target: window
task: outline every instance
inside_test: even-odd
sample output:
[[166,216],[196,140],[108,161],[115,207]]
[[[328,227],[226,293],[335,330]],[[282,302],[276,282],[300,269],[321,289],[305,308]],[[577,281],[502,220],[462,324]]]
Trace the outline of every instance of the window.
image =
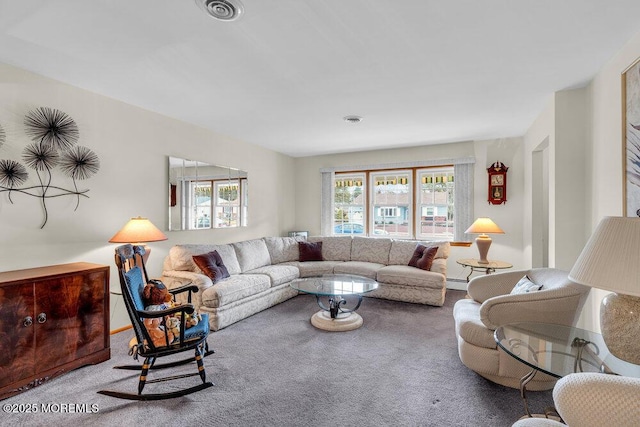
[[419,168],[339,173],[335,173],[333,181],[333,219],[330,232],[335,235],[345,234],[360,235],[388,235],[393,237],[438,240],[453,240],[455,227],[454,214],[454,166],[441,166],[430,168]]
[[405,171],[389,171],[370,173],[371,179],[371,203],[374,214],[372,228],[374,234],[388,234],[401,237],[411,237],[413,228],[412,215],[412,186],[411,171],[403,170]]
[[452,240],[454,235],[454,179],[453,168],[449,167],[438,169],[422,169],[417,171],[417,180],[416,195],[418,215],[416,217],[416,237],[420,239],[437,239]]
[[334,182],[334,199],[333,234],[365,234],[365,210],[364,206],[365,196],[363,193],[365,174],[349,174],[337,176]]
[[217,196],[214,201],[215,227],[234,227],[239,226],[240,210],[240,183],[236,180],[215,182],[215,192]]
[[237,180],[202,180],[189,182],[189,201],[188,205],[189,215],[189,229],[200,229],[234,227],[246,224],[247,201],[246,192],[247,179]]
[[211,228],[211,181],[190,181],[190,200],[189,207],[191,214],[190,216],[191,220],[190,229],[200,229]]

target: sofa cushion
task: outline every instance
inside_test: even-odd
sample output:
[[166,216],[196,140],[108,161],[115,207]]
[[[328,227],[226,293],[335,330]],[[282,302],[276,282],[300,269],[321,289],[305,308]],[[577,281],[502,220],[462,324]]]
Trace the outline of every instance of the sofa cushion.
[[335,266],[339,265],[343,263],[342,261],[310,261],[308,262],[298,262],[297,267],[300,273],[300,277],[308,277],[319,276],[325,274],[333,274]]
[[321,241],[317,242],[298,242],[299,252],[299,262],[318,261],[323,261],[322,248],[323,242]]
[[229,273],[218,252],[214,250],[205,254],[199,255],[195,255],[192,257],[195,263],[203,272],[206,275],[215,283],[222,279],[229,277]]
[[378,270],[376,280],[380,283],[411,286],[419,288],[426,288],[441,289],[446,286],[446,279],[442,274],[436,273],[405,265],[391,265],[384,266]]
[[393,239],[389,253],[389,265],[408,265],[409,260],[411,259],[416,248],[419,244],[429,247],[438,246],[438,251],[433,259],[448,258],[450,250],[450,243],[447,241],[428,241],[406,240],[397,240]]
[[264,240],[271,258],[271,264],[279,264],[284,262],[299,261],[299,256],[298,241],[305,239],[301,237],[296,238],[292,237],[265,237]]
[[419,244],[416,248],[412,257],[408,264],[410,266],[418,268],[429,271],[431,268],[434,259],[438,249],[438,247],[429,247]]
[[377,238],[355,237],[354,236],[351,248],[351,261],[358,261],[376,263],[386,265],[389,263],[389,253],[392,241],[387,238]]
[[268,276],[260,274],[240,274],[238,275],[233,275],[225,279],[206,289],[202,294],[202,304],[207,307],[214,308],[220,307],[259,293],[268,289],[271,287],[270,280]]
[[351,236],[312,236],[307,239],[308,241],[313,242],[323,241],[323,259],[330,261],[347,261],[351,260],[352,238]]
[[270,265],[255,269],[242,274],[263,274],[269,277],[272,287],[287,283],[295,279],[299,278],[299,269],[291,265]]
[[192,256],[210,252],[217,251],[220,256],[230,275],[237,274],[241,272],[234,247],[230,244],[218,245],[194,244],[175,245],[169,250],[169,255],[171,267],[169,270],[188,271],[202,273],[193,260]]
[[381,264],[368,262],[356,261],[348,261],[336,265],[334,268],[334,273],[339,274],[349,274],[367,277],[376,280],[377,272],[385,265]]
[[231,244],[235,250],[241,272],[245,272],[271,264],[271,258],[265,242],[263,239],[254,239]]

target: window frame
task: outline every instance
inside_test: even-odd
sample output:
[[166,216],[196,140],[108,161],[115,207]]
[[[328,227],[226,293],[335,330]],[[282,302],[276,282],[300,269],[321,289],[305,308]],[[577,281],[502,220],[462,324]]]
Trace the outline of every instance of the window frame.
[[[330,235],[362,235],[358,233],[335,233],[336,227],[347,222],[336,222],[336,216],[337,208],[335,191],[338,187],[336,183],[357,175],[364,176],[362,183],[362,206],[363,213],[362,222],[366,236],[381,236],[376,223],[378,215],[378,210],[391,209],[406,210],[406,223],[407,231],[402,234],[397,234],[392,231],[388,236],[394,238],[420,240],[455,240],[456,223],[455,218],[455,196],[456,188],[452,181],[451,187],[448,191],[445,219],[447,225],[444,229],[452,231],[444,234],[430,233],[421,233],[421,213],[422,205],[420,195],[422,188],[420,181],[423,173],[440,173],[451,177],[455,177],[455,167],[451,164],[440,165],[367,170],[354,170],[334,172],[330,183],[331,187],[332,215],[331,214]],[[374,191],[376,191],[376,179],[383,177],[388,177],[396,175],[397,183],[403,175],[407,177],[407,182],[401,185],[408,185],[407,200],[406,204],[381,203],[376,205]],[[381,230],[388,231],[385,223]],[[432,209],[437,210],[435,204]]]

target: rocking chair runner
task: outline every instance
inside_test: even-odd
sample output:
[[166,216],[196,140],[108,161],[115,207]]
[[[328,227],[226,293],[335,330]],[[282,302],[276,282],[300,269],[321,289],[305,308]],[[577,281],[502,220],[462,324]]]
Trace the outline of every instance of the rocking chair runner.
[[[115,248],[115,261],[118,268],[122,294],[137,340],[133,353],[145,358],[142,365],[127,365],[114,367],[114,369],[141,370],[137,394],[103,390],[98,393],[119,398],[134,400],[154,400],[167,399],[186,395],[212,386],[212,382],[207,382],[202,358],[214,352],[208,349],[207,339],[209,332],[208,314],[201,314],[202,320],[196,325],[186,329],[185,322],[188,314],[194,314],[194,308],[191,302],[191,293],[199,291],[196,285],[188,285],[168,290],[173,296],[188,291],[187,304],[181,304],[168,309],[153,311],[145,310],[142,293],[148,279],[146,268],[142,259],[145,252],[144,247],[127,244]],[[181,322],[180,335],[170,342],[170,337],[165,326],[164,331],[165,338],[162,346],[155,344],[144,323],[144,319],[158,319],[163,326],[168,316],[180,314]],[[141,394],[146,383],[153,383],[194,376],[200,375],[202,384],[172,392],[152,394]],[[198,372],[147,380],[148,371],[174,367],[194,361],[197,365]],[[171,355],[194,349],[195,357],[163,364],[155,365],[156,358]],[[141,267],[136,265],[136,257]]]

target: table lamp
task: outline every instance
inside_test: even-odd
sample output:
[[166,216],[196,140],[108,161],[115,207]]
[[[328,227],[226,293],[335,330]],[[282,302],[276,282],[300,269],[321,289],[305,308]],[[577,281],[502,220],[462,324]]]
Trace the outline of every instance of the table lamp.
[[614,292],[608,295],[602,300],[600,314],[600,324],[602,336],[611,354],[623,360],[640,365],[640,217],[605,217],[600,223],[587,243],[569,274],[569,279],[577,283]]
[[480,234],[475,240],[478,247],[480,257],[478,261],[481,264],[488,264],[487,256],[492,240],[487,234],[504,234],[504,231],[489,218],[485,217],[478,217],[473,223],[465,232],[471,234]]
[[146,263],[150,253],[150,249],[142,243],[167,240],[167,236],[146,218],[138,216],[129,220],[121,230],[120,230],[108,241],[111,243],[130,243],[136,245],[142,245],[145,249],[145,254],[142,260]]

